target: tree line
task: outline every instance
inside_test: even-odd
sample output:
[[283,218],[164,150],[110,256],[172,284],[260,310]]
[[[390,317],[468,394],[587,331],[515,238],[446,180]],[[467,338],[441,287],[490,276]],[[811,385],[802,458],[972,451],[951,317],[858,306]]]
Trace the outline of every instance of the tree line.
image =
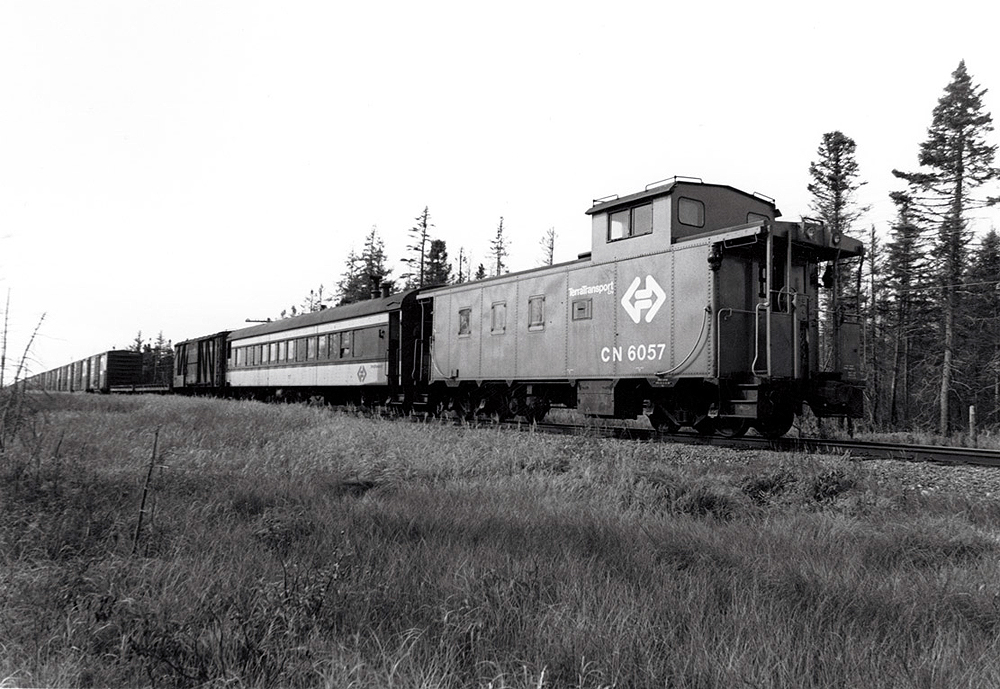
[[812,210],[834,231],[845,232],[866,242],[866,256],[856,265],[841,272],[822,303],[821,358],[829,363],[838,357],[834,333],[854,316],[860,320],[867,382],[867,424],[874,429],[935,430],[944,436],[966,425],[970,407],[975,407],[979,421],[993,427],[1000,425],[1000,237],[992,227],[976,243],[970,223],[974,211],[998,203],[1000,198],[988,194],[1000,176],[994,164],[997,145],[987,142],[993,130],[991,114],[984,109],[983,95],[988,91],[975,83],[962,60],[933,110],[926,138],[919,146],[917,171],[892,170],[901,187],[890,194],[896,216],[884,238],[871,226],[865,230],[858,222],[869,208],[858,206],[856,194],[863,184],[855,157],[856,143],[840,131],[824,134],[814,162],[809,167]]
[[[360,252],[353,249],[349,252],[340,278],[334,291],[330,291],[323,284],[311,291],[299,304],[282,311],[278,318],[285,318],[325,309],[332,305],[341,306],[404,290],[461,283],[509,273],[508,257],[511,243],[501,216],[490,243],[488,258],[473,270],[469,254],[461,246],[456,262],[450,262],[446,242],[433,236],[433,224],[429,208],[425,207],[408,230],[409,238],[405,256],[401,260],[403,271],[396,279],[377,227],[372,227],[365,237]],[[540,239],[540,265],[553,265],[557,234],[554,228],[549,228]]]

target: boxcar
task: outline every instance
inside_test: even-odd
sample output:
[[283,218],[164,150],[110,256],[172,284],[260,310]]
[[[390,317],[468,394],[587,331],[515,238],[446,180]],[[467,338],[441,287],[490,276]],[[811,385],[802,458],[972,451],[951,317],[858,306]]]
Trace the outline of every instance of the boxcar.
[[106,394],[110,392],[112,387],[139,385],[142,377],[142,353],[125,350],[111,350],[44,372],[28,378],[29,386],[37,390],[71,392],[97,392]]

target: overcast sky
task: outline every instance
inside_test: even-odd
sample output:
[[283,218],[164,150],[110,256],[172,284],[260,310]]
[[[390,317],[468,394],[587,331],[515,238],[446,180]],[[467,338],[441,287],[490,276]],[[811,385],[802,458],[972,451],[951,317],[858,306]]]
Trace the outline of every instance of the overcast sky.
[[[321,284],[333,290],[348,252],[376,225],[396,267],[415,217],[428,205],[437,238],[487,264],[488,246],[501,216],[509,234],[513,270],[538,265],[542,233],[555,227],[557,261],[590,249],[587,210],[594,198],[637,191],[650,182],[680,174],[774,196],[786,220],[809,214],[808,171],[823,133],[838,129],[855,139],[864,187],[859,201],[873,207],[863,222],[886,230],[894,212],[886,194],[897,187],[891,169],[914,170],[933,108],[963,57],[976,83],[989,89],[985,107],[1000,119],[1000,59],[996,13],[984,2],[921,3],[631,2],[326,2],[0,1],[0,289],[10,292],[11,350],[20,350],[41,314],[47,314],[33,353],[38,372],[160,332],[173,341],[243,325],[244,319],[273,317]],[[982,232],[1000,221],[981,212],[974,228]]]

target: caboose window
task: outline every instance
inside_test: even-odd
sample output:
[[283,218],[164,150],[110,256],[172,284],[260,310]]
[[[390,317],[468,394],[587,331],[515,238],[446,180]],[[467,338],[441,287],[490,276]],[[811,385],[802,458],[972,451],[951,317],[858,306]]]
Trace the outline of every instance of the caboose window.
[[506,324],[506,302],[494,302],[491,311],[492,315],[491,334],[502,334],[505,332]]
[[576,321],[583,320],[588,320],[592,319],[592,299],[586,299],[574,300],[572,303],[572,320]]
[[352,344],[353,340],[353,331],[345,331],[341,333],[340,358],[347,358],[351,357]]
[[681,224],[697,227],[703,227],[705,223],[705,210],[704,203],[699,200],[683,197],[678,198],[678,219]]
[[632,208],[632,219],[631,236],[643,235],[652,233],[653,229],[653,218],[652,203]]
[[608,237],[609,241],[621,239],[628,236],[629,212],[626,210],[613,213],[609,216],[609,233]]
[[613,241],[630,237],[650,234],[653,230],[653,207],[651,203],[609,214],[608,240]]
[[544,329],[545,318],[544,315],[544,310],[545,296],[534,296],[529,298],[529,319],[528,328],[535,331]]
[[461,336],[467,336],[471,334],[471,308],[464,308],[459,310],[459,321],[458,334]]

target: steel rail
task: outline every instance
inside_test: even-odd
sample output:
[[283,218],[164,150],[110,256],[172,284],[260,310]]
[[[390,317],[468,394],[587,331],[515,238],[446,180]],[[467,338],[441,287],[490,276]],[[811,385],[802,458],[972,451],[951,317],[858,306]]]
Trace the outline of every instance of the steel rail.
[[859,458],[886,459],[959,465],[972,465],[1000,467],[1000,450],[951,446],[919,445],[872,441],[787,437],[772,439],[754,436],[731,438],[712,435],[704,436],[692,433],[667,434],[647,429],[622,427],[567,424],[534,424],[513,421],[505,422],[505,426],[550,433],[654,442],[670,442],[748,450],[768,450],[782,452],[800,452],[808,454],[845,454]]

